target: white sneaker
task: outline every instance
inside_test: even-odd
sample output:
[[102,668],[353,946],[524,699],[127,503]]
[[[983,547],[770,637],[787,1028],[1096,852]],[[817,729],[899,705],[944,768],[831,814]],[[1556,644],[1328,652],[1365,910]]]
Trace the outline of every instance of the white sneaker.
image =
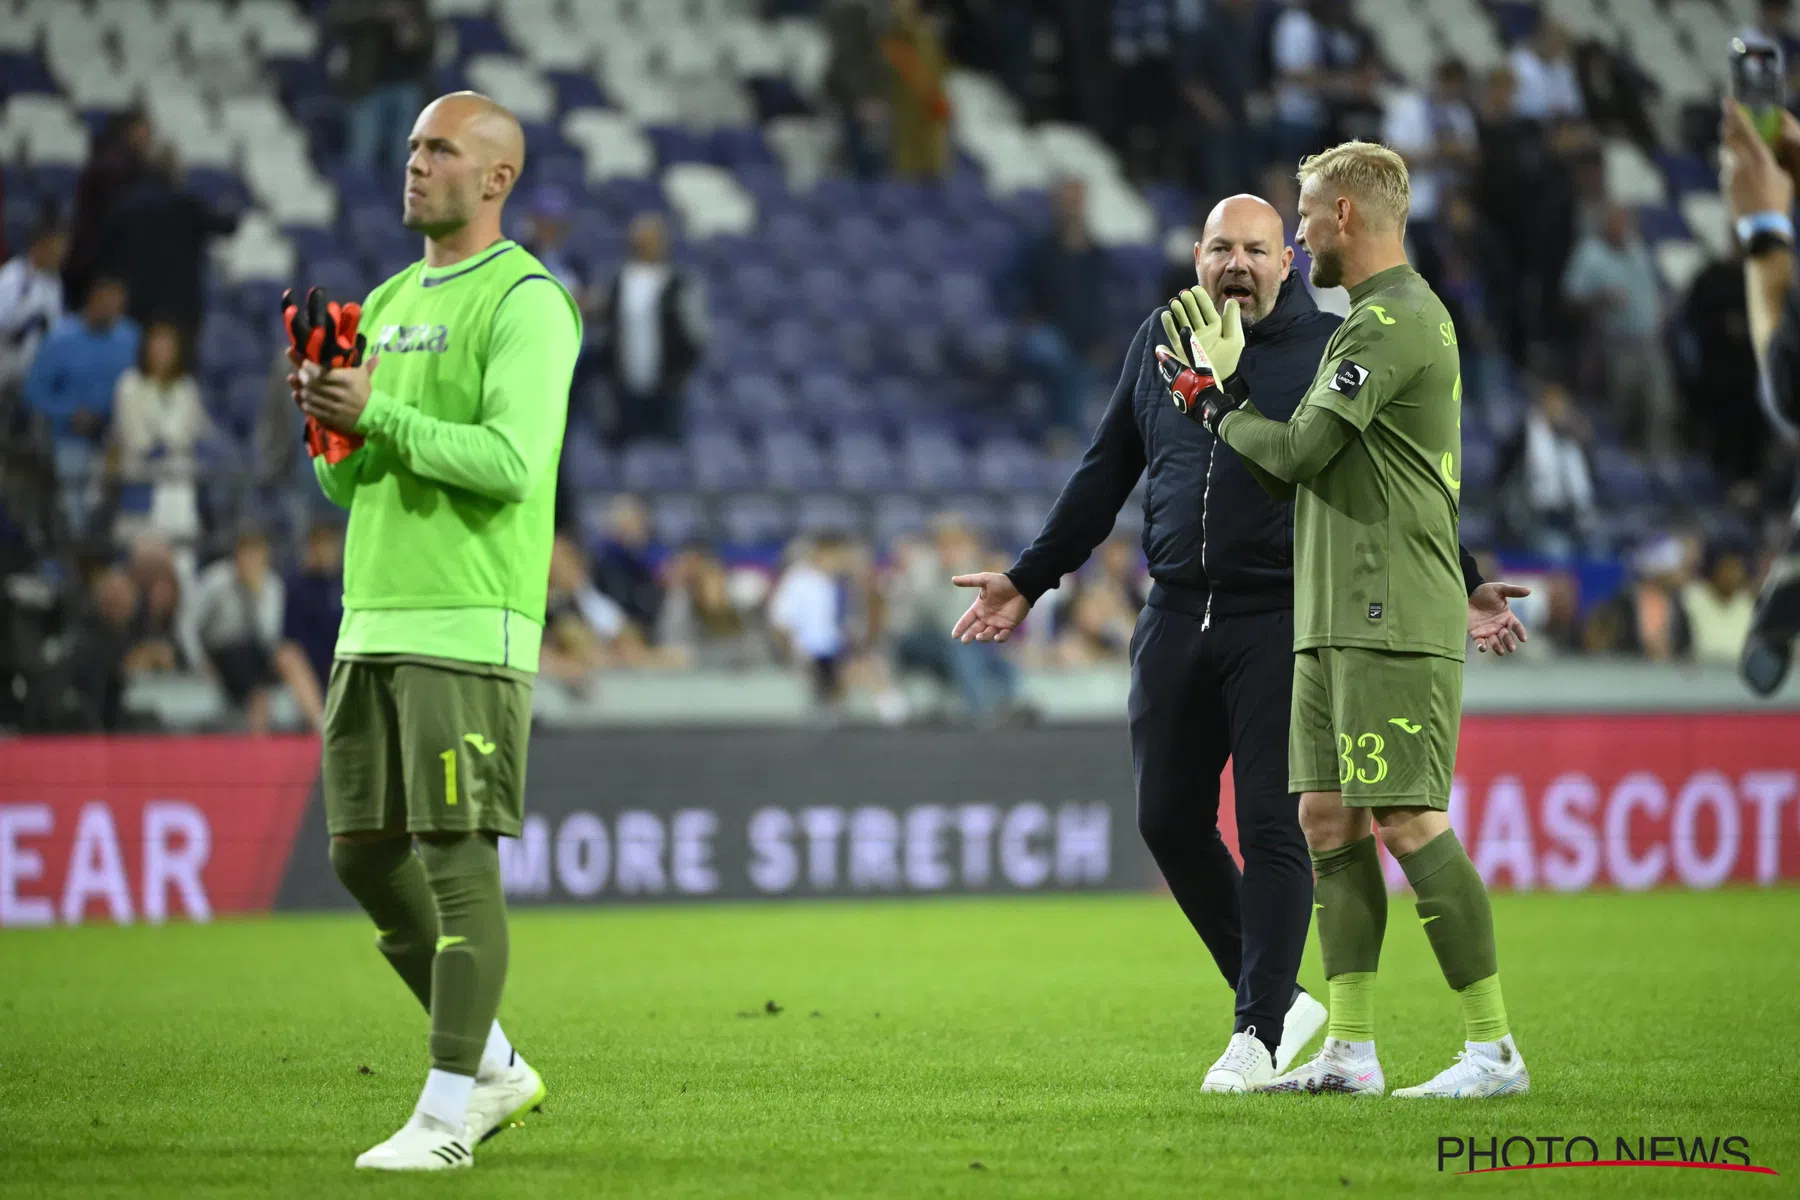
[[359,1156],[354,1163],[357,1168],[396,1171],[438,1171],[473,1167],[473,1153],[463,1138],[443,1123],[415,1112],[411,1119],[393,1136]]
[[1466,1042],[1455,1063],[1424,1084],[1396,1090],[1393,1095],[1400,1098],[1485,1098],[1506,1095],[1521,1095],[1529,1092],[1530,1082],[1528,1072],[1510,1034],[1497,1043]]
[[1255,1028],[1251,1028],[1233,1034],[1225,1053],[1214,1063],[1203,1080],[1201,1091],[1205,1093],[1240,1093],[1252,1090],[1258,1085],[1273,1079],[1275,1073],[1271,1057],[1266,1047],[1255,1035]]
[[1299,991],[1284,1018],[1283,1033],[1275,1054],[1274,1070],[1278,1074],[1287,1072],[1300,1051],[1323,1029],[1327,1021],[1328,1013],[1325,1005],[1305,991]]
[[1359,1055],[1349,1043],[1328,1037],[1318,1054],[1301,1066],[1260,1086],[1257,1090],[1266,1092],[1331,1093],[1380,1096],[1385,1092],[1385,1082],[1382,1070],[1372,1049]]
[[472,1146],[491,1138],[506,1128],[523,1124],[526,1116],[541,1105],[547,1094],[547,1087],[534,1069],[515,1055],[510,1065],[477,1074],[468,1105],[465,1133],[467,1143]]

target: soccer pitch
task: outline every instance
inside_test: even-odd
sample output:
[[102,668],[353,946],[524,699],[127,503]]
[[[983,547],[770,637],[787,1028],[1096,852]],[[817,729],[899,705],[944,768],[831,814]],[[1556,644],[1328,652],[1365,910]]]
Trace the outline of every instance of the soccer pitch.
[[[350,1161],[405,1119],[425,1071],[425,1018],[373,949],[368,923],[353,916],[0,933],[0,1116],[6,1128],[0,1195],[73,1197],[373,1194],[515,1196],[1226,1196],[1472,1194],[1793,1195],[1800,1176],[1800,1112],[1788,1059],[1800,990],[1800,891],[1496,896],[1495,910],[1509,1011],[1534,1078],[1531,1096],[1476,1104],[1200,1094],[1198,1082],[1229,1036],[1231,996],[1169,899],[1141,896],[549,911],[516,913],[504,1025],[552,1089],[544,1112],[481,1148],[476,1169],[453,1177],[369,1178]],[[1750,1158],[1782,1176],[1690,1169],[1568,1169],[1460,1177],[1438,1169],[1439,1137],[1593,1137],[1611,1159],[1612,1138],[1747,1138]],[[1376,1015],[1389,1086],[1415,1083],[1445,1066],[1461,1040],[1457,1012],[1407,902],[1394,899]],[[1321,987],[1315,946],[1301,981]]]

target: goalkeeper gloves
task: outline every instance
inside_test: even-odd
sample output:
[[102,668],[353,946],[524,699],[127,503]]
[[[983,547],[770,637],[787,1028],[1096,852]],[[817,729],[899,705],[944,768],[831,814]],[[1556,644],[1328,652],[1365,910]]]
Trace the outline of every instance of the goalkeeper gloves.
[[1175,357],[1188,367],[1195,367],[1197,362],[1182,353],[1182,349],[1198,344],[1217,378],[1228,381],[1235,375],[1245,344],[1240,308],[1236,300],[1227,300],[1222,314],[1215,306],[1209,294],[1200,288],[1182,290],[1162,314],[1162,323]]
[[1234,375],[1221,387],[1203,347],[1197,338],[1189,337],[1187,355],[1180,355],[1165,344],[1154,347],[1158,368],[1178,410],[1201,424],[1216,437],[1223,417],[1243,405],[1248,400],[1248,388],[1240,375]]
[[[283,322],[290,339],[289,358],[296,366],[307,360],[328,369],[361,365],[367,341],[358,331],[362,306],[354,302],[342,305],[329,301],[325,289],[314,287],[307,291],[304,305],[297,302],[292,288],[284,292],[282,300]],[[310,416],[306,420],[306,442],[310,457],[324,456],[329,464],[338,464],[364,444],[361,435],[343,433],[323,426]]]

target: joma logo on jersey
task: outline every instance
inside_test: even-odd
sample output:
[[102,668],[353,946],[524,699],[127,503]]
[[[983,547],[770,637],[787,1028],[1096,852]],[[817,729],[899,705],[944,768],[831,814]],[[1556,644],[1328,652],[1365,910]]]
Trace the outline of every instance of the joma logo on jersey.
[[443,353],[447,350],[448,328],[444,325],[385,325],[380,330],[375,344],[371,349],[371,354],[416,352]]

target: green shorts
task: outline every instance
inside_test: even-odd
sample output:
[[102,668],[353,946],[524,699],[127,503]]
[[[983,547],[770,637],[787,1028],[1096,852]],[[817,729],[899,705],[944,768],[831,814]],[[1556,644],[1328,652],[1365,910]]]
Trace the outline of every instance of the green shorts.
[[1448,810],[1460,719],[1463,663],[1448,657],[1422,653],[1397,653],[1359,648],[1323,647],[1296,652],[1289,743],[1289,790],[1296,792],[1340,791],[1345,805],[1366,807],[1411,806]]
[[515,838],[521,832],[532,691],[530,679],[500,668],[448,668],[425,658],[385,657],[334,661],[325,704],[322,777],[328,831],[333,834],[404,828],[412,833],[488,831]]

